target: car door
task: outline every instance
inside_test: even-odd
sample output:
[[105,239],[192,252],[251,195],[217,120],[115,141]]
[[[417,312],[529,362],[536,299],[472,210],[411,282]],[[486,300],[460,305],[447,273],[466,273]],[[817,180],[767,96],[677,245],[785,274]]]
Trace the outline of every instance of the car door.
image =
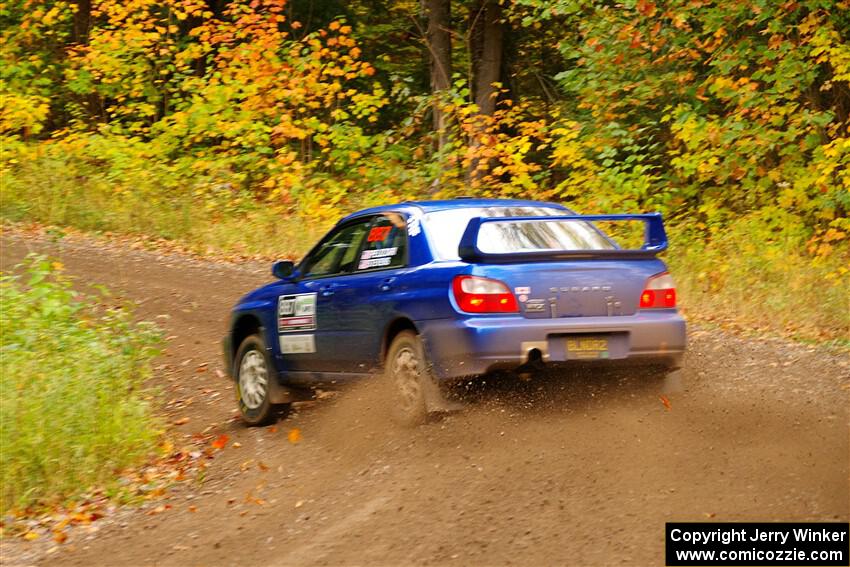
[[337,349],[341,365],[353,372],[365,372],[374,368],[379,360],[383,332],[389,322],[395,315],[399,294],[404,292],[403,274],[407,271],[408,251],[406,220],[401,214],[388,213],[374,216],[369,224],[367,236],[357,256],[357,261],[350,275],[346,277],[346,287],[339,291],[336,315],[341,334]]
[[348,370],[337,346],[345,332],[340,317],[339,300],[347,286],[346,277],[355,267],[359,251],[366,237],[371,218],[358,218],[339,226],[328,233],[300,264],[294,290],[278,297],[278,333],[279,351],[286,369],[291,371],[336,372]]

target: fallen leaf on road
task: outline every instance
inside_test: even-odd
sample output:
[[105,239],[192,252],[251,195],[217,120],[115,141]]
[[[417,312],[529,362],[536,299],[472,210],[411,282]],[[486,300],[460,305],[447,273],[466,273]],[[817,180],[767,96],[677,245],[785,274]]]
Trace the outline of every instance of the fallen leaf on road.
[[165,494],[165,488],[160,486],[153,489],[148,492],[147,491],[146,497],[149,498],[156,498],[161,496]]
[[227,444],[229,437],[227,434],[222,434],[212,442],[212,447],[219,450],[224,448]]
[[58,543],[60,544],[64,543],[68,538],[68,534],[63,531],[54,531],[53,534],[53,540]]
[[250,491],[247,495],[246,493],[245,502],[248,503],[253,503],[261,506],[266,504],[266,501],[261,498],[254,496]]
[[294,428],[289,430],[288,435],[288,441],[293,444],[295,444],[301,441],[301,434],[300,429]]
[[669,399],[664,395],[660,395],[659,398],[662,403],[668,411],[671,410],[671,403]]
[[239,442],[234,442],[231,447],[238,448],[242,447],[242,444]]
[[191,420],[190,419],[189,417],[183,417],[178,419],[173,422],[174,425],[182,425],[187,423]]
[[189,512],[195,513],[197,511],[197,507],[193,505],[190,505],[188,508]]
[[100,518],[102,516],[96,513],[82,512],[78,512],[71,517],[71,521],[75,524],[88,524]]
[[27,531],[23,536],[24,539],[28,541],[33,541],[39,538],[40,537],[38,533],[30,531]]
[[304,501],[302,500],[300,500],[295,503],[295,508],[300,508],[302,505],[303,507]]

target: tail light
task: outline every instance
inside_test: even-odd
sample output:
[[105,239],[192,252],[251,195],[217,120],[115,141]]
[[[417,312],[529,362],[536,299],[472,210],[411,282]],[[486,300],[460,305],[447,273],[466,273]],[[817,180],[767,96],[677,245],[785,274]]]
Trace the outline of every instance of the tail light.
[[475,276],[464,276],[455,276],[452,284],[452,288],[455,300],[462,311],[470,313],[515,313],[519,311],[516,299],[506,284],[498,280]]
[[647,281],[644,289],[641,295],[639,305],[641,309],[656,308],[676,308],[676,295],[675,286],[672,278],[669,273],[665,272],[651,277]]

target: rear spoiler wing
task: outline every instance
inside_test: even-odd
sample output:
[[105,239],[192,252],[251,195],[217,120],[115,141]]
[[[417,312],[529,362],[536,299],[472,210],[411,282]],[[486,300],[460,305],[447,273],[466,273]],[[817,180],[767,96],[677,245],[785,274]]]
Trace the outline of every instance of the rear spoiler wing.
[[[461,260],[469,262],[500,263],[508,263],[520,261],[537,261],[586,258],[607,259],[651,258],[667,249],[668,241],[660,212],[640,214],[577,215],[518,217],[477,217],[470,220],[461,239],[458,252]],[[483,224],[493,222],[533,222],[578,221],[590,222],[599,221],[632,221],[640,220],[645,222],[644,245],[639,249],[571,250],[547,250],[527,252],[493,253],[482,252],[477,245],[479,230]]]

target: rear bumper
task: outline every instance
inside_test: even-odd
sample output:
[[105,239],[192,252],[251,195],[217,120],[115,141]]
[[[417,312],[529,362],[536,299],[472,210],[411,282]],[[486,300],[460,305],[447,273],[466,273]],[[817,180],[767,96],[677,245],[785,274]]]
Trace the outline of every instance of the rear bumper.
[[537,348],[545,362],[569,362],[566,350],[566,339],[575,334],[606,334],[609,338],[610,349],[600,363],[616,362],[656,364],[679,368],[686,346],[686,323],[675,310],[641,311],[632,316],[543,319],[527,319],[515,316],[477,317],[423,321],[419,323],[436,376],[444,380],[483,374],[499,369],[517,368],[528,361],[530,352]]

